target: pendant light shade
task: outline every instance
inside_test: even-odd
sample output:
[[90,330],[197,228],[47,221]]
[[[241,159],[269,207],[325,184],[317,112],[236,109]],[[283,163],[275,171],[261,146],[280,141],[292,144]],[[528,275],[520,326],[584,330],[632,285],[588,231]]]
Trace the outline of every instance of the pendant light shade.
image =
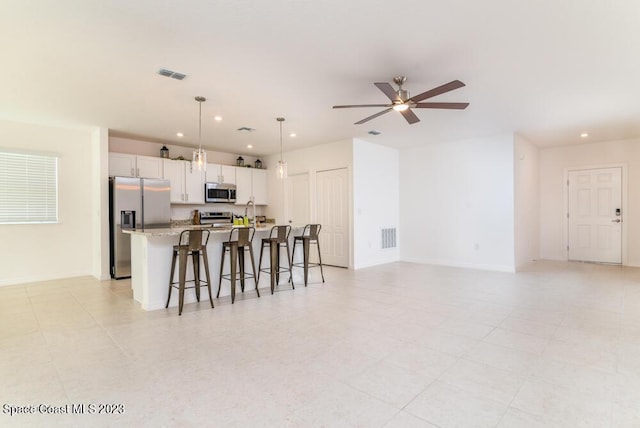
[[282,124],[286,119],[282,117],[278,117],[276,120],[279,122],[280,128],[280,143],[281,155],[280,159],[277,164],[277,174],[279,179],[287,179],[287,164],[285,160],[283,160],[283,151],[282,128]]
[[207,99],[201,96],[196,96],[195,99],[199,105],[199,112],[198,133],[198,137],[199,145],[198,150],[193,152],[192,163],[192,168],[197,167],[201,171],[206,171],[207,161],[207,156],[206,152],[202,149],[201,140],[201,135],[202,129],[201,125],[202,119],[202,103]]

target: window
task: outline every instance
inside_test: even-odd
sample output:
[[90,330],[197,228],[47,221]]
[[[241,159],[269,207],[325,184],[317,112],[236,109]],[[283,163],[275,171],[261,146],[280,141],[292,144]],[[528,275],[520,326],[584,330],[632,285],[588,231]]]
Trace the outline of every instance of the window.
[[16,152],[0,151],[0,224],[33,223],[53,223],[58,222],[57,157],[53,155],[27,154]]

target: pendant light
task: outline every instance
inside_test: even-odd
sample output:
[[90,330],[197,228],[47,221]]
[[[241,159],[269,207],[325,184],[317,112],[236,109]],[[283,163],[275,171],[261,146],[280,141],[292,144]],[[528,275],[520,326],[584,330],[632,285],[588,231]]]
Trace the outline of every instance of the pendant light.
[[206,98],[200,96],[196,96],[195,99],[198,103],[199,107],[198,138],[199,144],[198,150],[193,152],[192,163],[192,170],[195,165],[200,171],[206,171],[207,160],[207,156],[206,152],[202,148],[201,140],[201,136],[202,108],[202,102],[206,102]]
[[282,124],[286,119],[282,117],[278,117],[276,120],[280,123],[280,144],[281,154],[280,159],[277,164],[277,174],[279,179],[287,179],[287,163],[283,159],[283,151],[282,128]]

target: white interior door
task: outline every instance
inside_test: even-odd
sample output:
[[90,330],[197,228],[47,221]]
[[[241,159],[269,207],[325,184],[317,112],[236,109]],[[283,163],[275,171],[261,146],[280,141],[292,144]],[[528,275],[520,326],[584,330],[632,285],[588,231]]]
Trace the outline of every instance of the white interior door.
[[325,171],[317,171],[316,176],[317,222],[322,225],[321,233],[319,237],[323,263],[325,264],[343,267],[348,267],[349,261],[349,241],[348,176],[347,168]]
[[290,175],[287,180],[287,220],[289,224],[300,226],[310,223],[310,197],[309,174],[305,172],[304,174]]
[[568,210],[568,258],[571,260],[621,264],[622,260],[622,168],[604,168],[600,169],[569,171],[568,192],[569,205]]

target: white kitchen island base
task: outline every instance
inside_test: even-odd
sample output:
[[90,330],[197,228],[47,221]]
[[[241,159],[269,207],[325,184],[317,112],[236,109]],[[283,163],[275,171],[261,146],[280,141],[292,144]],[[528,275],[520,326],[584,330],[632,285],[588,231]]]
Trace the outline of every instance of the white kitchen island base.
[[[133,298],[141,304],[141,308],[148,311],[164,308],[167,301],[173,246],[177,244],[179,234],[184,228],[132,230],[125,232],[131,234],[131,283],[133,291]],[[207,247],[211,284],[211,289],[214,299],[214,305],[219,280],[222,243],[229,238],[229,230],[210,230],[210,236]],[[257,272],[262,238],[268,237],[271,227],[258,227],[253,242],[253,248]],[[231,289],[229,281],[223,281],[220,296],[227,296],[231,294]],[[302,274],[301,269],[294,269],[294,282],[304,287]],[[195,292],[185,294],[185,303],[192,303],[196,301]],[[189,259],[187,269],[187,280],[193,279],[193,266]],[[178,305],[178,293],[173,293],[169,306],[174,307]],[[252,278],[246,286],[246,293],[255,293]],[[201,289],[201,301],[205,301],[209,306],[207,290]],[[246,255],[245,269],[251,272],[250,255]],[[268,253],[266,250],[263,265],[269,263]],[[288,275],[280,275],[281,282],[288,280]],[[226,260],[224,272],[229,272],[229,264]],[[302,228],[296,226],[294,230],[299,234]],[[291,233],[291,241],[295,232]],[[300,259],[303,251],[299,251]],[[178,276],[178,268],[174,275]]]

